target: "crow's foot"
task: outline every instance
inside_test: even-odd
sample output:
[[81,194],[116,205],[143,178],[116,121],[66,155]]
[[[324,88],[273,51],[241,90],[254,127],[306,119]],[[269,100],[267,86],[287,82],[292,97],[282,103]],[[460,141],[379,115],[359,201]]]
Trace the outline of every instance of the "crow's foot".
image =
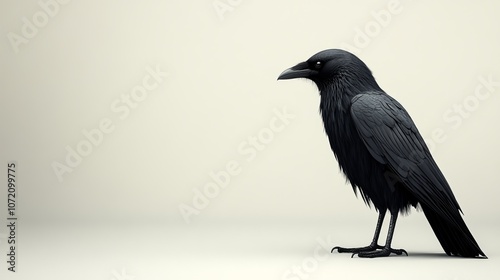
[[400,255],[404,254],[408,257],[408,253],[403,249],[396,249],[383,247],[381,250],[366,251],[358,252],[354,252],[351,257],[355,256],[353,255],[358,255],[358,257],[363,258],[368,258],[385,257],[389,256],[392,254]]
[[369,246],[353,248],[346,248],[337,246],[333,248],[332,247],[331,253],[332,253],[336,250],[340,253],[351,253],[356,254],[362,252],[370,252],[375,251],[378,249],[382,249],[385,247],[375,244],[370,244]]

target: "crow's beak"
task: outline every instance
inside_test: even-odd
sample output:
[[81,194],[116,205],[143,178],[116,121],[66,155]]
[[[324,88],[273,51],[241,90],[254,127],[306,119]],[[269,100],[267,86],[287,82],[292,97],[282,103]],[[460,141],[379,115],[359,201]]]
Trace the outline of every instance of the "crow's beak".
[[310,76],[314,70],[309,69],[308,66],[309,66],[307,62],[301,62],[295,66],[288,69],[284,71],[279,75],[278,80],[292,79],[297,78],[306,78],[310,77]]

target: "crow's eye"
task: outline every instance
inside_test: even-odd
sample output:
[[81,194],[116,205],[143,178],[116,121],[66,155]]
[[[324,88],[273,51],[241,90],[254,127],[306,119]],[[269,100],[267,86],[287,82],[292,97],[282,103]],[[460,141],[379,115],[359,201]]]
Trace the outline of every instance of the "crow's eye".
[[322,68],[322,62],[321,61],[317,61],[314,65],[314,68],[319,70],[320,69]]

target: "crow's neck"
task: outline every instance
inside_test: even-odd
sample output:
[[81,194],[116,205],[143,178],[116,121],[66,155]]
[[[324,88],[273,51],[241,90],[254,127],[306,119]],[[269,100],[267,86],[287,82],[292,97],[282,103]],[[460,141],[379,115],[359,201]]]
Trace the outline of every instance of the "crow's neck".
[[355,87],[350,84],[339,81],[335,81],[319,87],[321,99],[320,104],[320,110],[323,116],[323,119],[332,113],[346,113],[350,108],[351,101],[354,96],[361,93],[361,91]]
[[352,98],[358,94],[377,93],[382,93],[383,91],[378,85],[372,75],[366,76],[359,76],[341,75],[328,82],[318,84],[318,88],[320,92],[321,98],[320,109],[324,120],[329,114],[334,113],[336,115],[349,113]]
[[332,149],[336,156],[342,157],[343,150],[340,148],[340,143],[344,143],[352,141],[356,134],[356,130],[352,119],[350,115],[351,102],[354,97],[359,94],[384,94],[382,90],[375,81],[371,75],[364,78],[356,77],[338,77],[327,83],[322,85],[318,85],[321,97],[320,106],[320,112],[323,120],[325,131],[329,138]]

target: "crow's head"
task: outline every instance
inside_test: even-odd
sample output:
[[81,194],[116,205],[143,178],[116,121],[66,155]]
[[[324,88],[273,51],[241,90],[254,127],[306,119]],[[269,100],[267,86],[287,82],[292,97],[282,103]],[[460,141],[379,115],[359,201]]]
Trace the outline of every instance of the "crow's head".
[[329,85],[339,82],[343,84],[360,85],[371,84],[372,87],[378,87],[370,71],[363,61],[350,52],[338,49],[328,49],[320,52],[314,55],[306,61],[298,64],[282,72],[278,78],[278,80],[301,78],[306,78],[312,80],[317,85],[320,90]]

